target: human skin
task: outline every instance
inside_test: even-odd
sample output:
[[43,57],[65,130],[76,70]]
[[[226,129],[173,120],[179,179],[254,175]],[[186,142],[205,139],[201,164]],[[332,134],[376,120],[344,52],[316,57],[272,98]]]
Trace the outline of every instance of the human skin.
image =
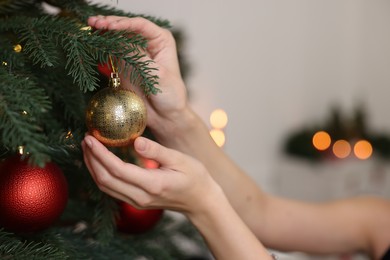
[[86,136],[82,143],[84,154],[84,160],[95,182],[102,191],[113,197],[131,204],[139,208],[161,208],[168,209],[183,213],[197,228],[203,236],[216,259],[272,259],[268,252],[244,223],[231,206],[219,185],[215,182],[202,164],[193,158],[171,149],[166,148],[148,139],[140,137],[135,140],[134,149],[142,157],[153,160],[159,163],[160,167],[156,169],[145,169],[133,164],[123,162],[96,139],[91,136]]
[[[390,201],[382,198],[363,196],[321,203],[310,203],[278,197],[266,193],[235,163],[216,145],[209,134],[208,128],[190,106],[188,100],[185,85],[180,75],[174,38],[170,32],[142,18],[131,18],[111,16],[105,17],[90,17],[88,24],[98,29],[117,30],[127,30],[142,34],[148,41],[148,46],[145,52],[148,59],[154,60],[159,78],[159,86],[161,93],[144,98],[148,113],[148,126],[160,144],[169,148],[168,153],[180,151],[180,155],[192,158],[184,161],[190,165],[195,160],[195,165],[201,164],[200,171],[205,173],[201,176],[210,174],[212,178],[222,190],[228,201],[227,206],[223,202],[221,207],[232,207],[238,215],[258,239],[258,244],[284,251],[300,251],[317,254],[346,253],[360,251],[366,252],[375,259],[379,259],[390,246]],[[98,155],[90,152],[89,164],[93,165],[97,161]],[[122,84],[125,88],[129,88],[140,91],[126,80],[122,80]],[[200,194],[207,194],[207,189],[218,190],[214,185],[210,184]],[[117,165],[111,165],[106,167],[107,172],[114,173]],[[128,194],[120,199],[129,200],[134,194]],[[212,239],[205,234],[208,243],[216,243]],[[100,189],[105,190],[105,185],[101,185]],[[190,176],[200,176],[197,172]],[[228,223],[224,223],[223,227],[227,228]],[[122,162],[114,161],[122,166]],[[212,205],[218,209],[219,205]],[[186,167],[183,172],[190,169]]]

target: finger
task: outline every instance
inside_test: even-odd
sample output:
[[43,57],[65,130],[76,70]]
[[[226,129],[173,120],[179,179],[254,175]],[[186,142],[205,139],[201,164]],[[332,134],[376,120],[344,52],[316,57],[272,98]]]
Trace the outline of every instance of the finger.
[[88,18],[88,24],[98,29],[119,30],[124,30],[140,34],[148,40],[152,40],[160,37],[164,29],[160,27],[154,23],[144,18],[140,17],[136,17],[132,18],[116,16],[93,16]]
[[129,199],[125,196],[121,194],[107,188],[103,186],[99,186],[97,181],[95,172],[91,162],[90,157],[89,151],[84,141],[82,141],[82,145],[84,161],[88,169],[90,174],[94,181],[96,183],[100,190],[104,192],[114,198],[116,198],[120,200],[127,200]]
[[142,156],[148,159],[156,160],[160,165],[176,170],[178,166],[185,156],[179,152],[165,147],[151,140],[144,137],[138,137],[134,143],[134,147],[137,152]]
[[140,17],[136,17],[132,18],[115,16],[103,16],[101,17],[93,18],[92,21],[97,21],[94,23],[98,26],[106,25],[108,30],[126,30],[140,34],[148,40],[152,40],[157,38],[161,36],[164,31],[165,30],[154,23],[144,18]]
[[144,169],[136,165],[124,162],[93,137],[88,134],[84,139],[86,145],[90,155],[89,159],[93,158],[95,163],[91,165],[94,170],[101,169],[97,167],[103,167],[107,173],[113,177],[120,180],[144,189],[154,182],[158,175],[151,174],[152,169]]
[[103,166],[100,161],[96,159],[96,158],[84,141],[82,145],[84,152],[84,159],[89,170],[95,182],[100,190],[115,198],[125,201],[134,205],[145,207],[146,206],[150,206],[150,201],[149,196],[143,189],[136,186],[129,182],[129,179],[122,179],[118,178]]
[[85,163],[87,167],[88,171],[90,174],[95,183],[97,183],[95,173],[93,170],[92,165],[91,167],[91,162],[89,158],[90,158],[89,151],[86,144],[85,145],[85,141],[82,141],[83,157]]
[[101,165],[104,165],[102,167],[110,169],[110,172],[120,171],[122,169],[126,166],[124,162],[114,154],[110,151],[101,143],[95,138],[94,137],[90,135],[86,135],[84,138],[84,142],[86,145],[85,153],[90,156],[88,157],[90,158],[94,158],[95,161],[99,161]]
[[98,18],[102,18],[104,16],[98,15],[96,16],[92,16],[88,18],[87,23],[88,25],[96,28],[96,21],[100,19]]
[[[168,30],[161,27],[151,21],[141,17],[132,17],[134,18],[115,16],[97,16],[88,18],[88,24],[98,29],[119,30],[125,30],[139,34],[143,36],[149,43],[147,49],[152,58],[163,49],[167,46],[172,46],[174,47],[169,49],[172,54],[176,55],[175,45],[175,41],[172,35]],[[156,44],[152,44],[153,40],[156,40]],[[160,44],[164,42],[164,44]]]

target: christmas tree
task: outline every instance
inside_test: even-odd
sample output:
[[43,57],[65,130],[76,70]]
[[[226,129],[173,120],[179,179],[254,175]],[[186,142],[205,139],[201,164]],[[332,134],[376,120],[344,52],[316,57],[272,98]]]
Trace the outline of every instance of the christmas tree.
[[[141,36],[131,32],[98,31],[87,26],[87,17],[95,15],[141,16],[163,27],[170,28],[168,21],[144,15],[129,13],[102,5],[92,4],[82,0],[0,0],[0,147],[1,151],[0,182],[0,259],[185,259],[190,257],[177,243],[178,239],[187,239],[202,249],[204,245],[198,234],[187,221],[177,221],[164,210],[138,210],[127,204],[119,202],[101,192],[95,185],[84,164],[80,144],[86,132],[85,113],[89,101],[96,92],[108,85],[107,65],[113,60],[117,61],[119,72],[130,75],[127,79],[143,90],[146,96],[158,94],[158,78],[152,74],[151,62],[143,59],[142,51],[147,45],[147,41]],[[111,149],[125,160],[148,165],[131,152],[131,147]]]

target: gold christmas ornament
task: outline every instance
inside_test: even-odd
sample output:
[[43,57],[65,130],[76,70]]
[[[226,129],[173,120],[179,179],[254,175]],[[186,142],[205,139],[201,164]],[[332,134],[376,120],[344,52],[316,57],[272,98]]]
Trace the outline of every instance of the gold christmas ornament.
[[86,111],[86,123],[89,133],[92,135],[106,146],[117,147],[126,146],[130,144],[139,136],[143,133],[146,127],[146,119],[147,117],[145,104],[139,96],[132,91],[119,88],[120,84],[120,79],[117,73],[111,73],[110,86],[97,92],[91,99]]

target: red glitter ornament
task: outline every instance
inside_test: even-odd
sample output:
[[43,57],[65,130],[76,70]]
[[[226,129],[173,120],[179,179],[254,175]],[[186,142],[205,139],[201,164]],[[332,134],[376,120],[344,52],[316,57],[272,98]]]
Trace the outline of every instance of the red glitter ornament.
[[51,162],[47,163],[44,168],[33,166],[28,164],[28,160],[22,160],[19,155],[7,158],[0,166],[0,226],[10,231],[17,232],[32,232],[42,230],[50,226],[53,222],[59,218],[66,206],[68,197],[68,189],[67,182],[60,168],[55,164]]
[[117,229],[122,232],[130,234],[138,234],[143,233],[152,229],[158,222],[162,217],[164,211],[161,209],[148,209],[144,210],[138,209],[134,207],[127,203],[120,201],[119,204],[120,209],[119,216],[116,223],[117,225]]

